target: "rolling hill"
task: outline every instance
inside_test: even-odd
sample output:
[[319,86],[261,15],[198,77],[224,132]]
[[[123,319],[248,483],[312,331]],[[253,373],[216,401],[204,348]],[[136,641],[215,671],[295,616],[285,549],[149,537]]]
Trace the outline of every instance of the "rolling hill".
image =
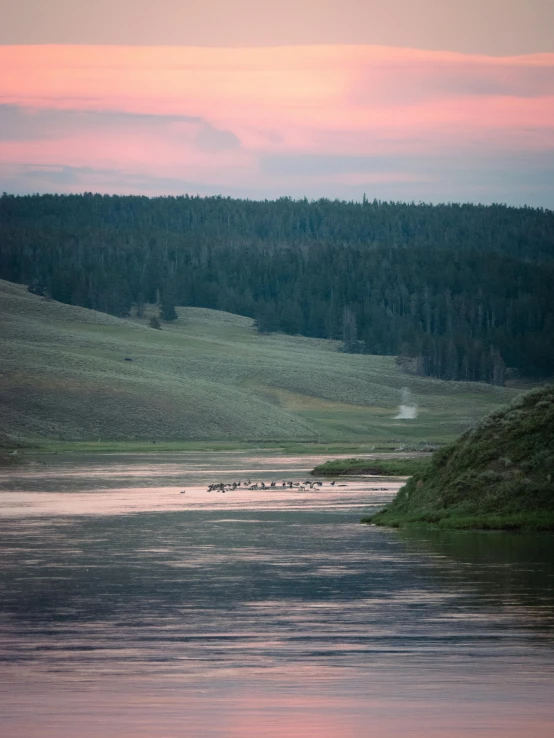
[[[434,443],[451,440],[487,413],[510,400],[516,390],[477,383],[458,383],[408,375],[397,368],[393,357],[339,353],[339,342],[280,334],[258,335],[250,318],[203,308],[178,308],[179,320],[156,330],[148,326],[148,309],[144,319],[121,319],[102,313],[64,304],[29,293],[24,286],[0,280],[0,438],[5,444],[52,439],[68,441],[141,439],[352,442]],[[408,388],[420,411],[414,420],[395,420],[404,387]]]

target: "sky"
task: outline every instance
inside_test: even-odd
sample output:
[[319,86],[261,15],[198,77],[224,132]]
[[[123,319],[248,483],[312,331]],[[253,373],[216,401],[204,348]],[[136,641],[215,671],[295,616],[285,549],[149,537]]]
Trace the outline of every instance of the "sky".
[[363,0],[283,0],[273,8],[252,0],[97,0],[93,3],[79,0],[0,0],[0,192],[95,192],[150,195],[217,194],[260,199],[284,196],[360,200],[364,194],[370,199],[439,202],[498,202],[554,208],[554,0]]

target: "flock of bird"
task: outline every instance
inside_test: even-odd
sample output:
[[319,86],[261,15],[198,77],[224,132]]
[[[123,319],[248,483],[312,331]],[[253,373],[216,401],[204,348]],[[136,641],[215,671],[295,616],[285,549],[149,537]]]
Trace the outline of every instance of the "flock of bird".
[[[308,480],[304,482],[283,481],[280,483],[273,481],[267,485],[263,481],[259,483],[251,483],[249,479],[244,482],[233,482],[229,484],[219,483],[209,485],[207,489],[208,492],[216,491],[223,492],[235,490],[240,487],[251,490],[270,490],[273,488],[290,488],[288,489],[298,488],[299,491],[303,491],[308,488],[312,489],[323,486],[323,482]],[[335,485],[334,481],[330,484]]]
[[[239,488],[250,490],[268,490],[280,488],[298,489],[298,491],[303,491],[307,489],[315,489],[323,486],[323,482],[319,481],[307,480],[304,482],[283,481],[279,483],[275,481],[269,483],[261,482],[251,483],[251,479],[246,479],[248,480],[229,483],[222,483],[224,482],[210,484],[207,488],[207,492],[219,492],[224,493],[228,491],[233,491]],[[331,481],[331,486],[335,486],[335,481]],[[187,490],[183,490],[180,494],[184,494]],[[348,486],[344,484],[339,486]]]
[[[285,481],[279,482],[273,481],[267,484],[264,481],[251,483],[250,479],[242,481],[227,483],[222,482],[210,484],[207,488],[206,492],[217,492],[224,493],[238,489],[251,490],[255,490],[290,489],[294,489],[300,492],[304,491],[308,489],[314,490],[324,487],[323,481],[309,480],[302,482]],[[328,486],[347,487],[347,484],[336,484],[336,480],[332,480]],[[185,494],[187,490],[182,490],[179,494]],[[385,490],[389,488],[373,488]]]

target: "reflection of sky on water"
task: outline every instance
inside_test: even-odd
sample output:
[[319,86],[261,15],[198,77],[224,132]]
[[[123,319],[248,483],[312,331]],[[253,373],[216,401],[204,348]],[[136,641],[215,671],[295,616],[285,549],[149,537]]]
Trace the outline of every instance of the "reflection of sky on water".
[[[41,489],[41,475],[18,473],[0,496],[3,535],[0,541],[0,695],[6,735],[21,738],[72,736],[241,736],[364,736],[547,737],[554,731],[551,696],[554,679],[554,538],[390,531],[358,525],[360,515],[385,502],[398,485],[379,480],[351,480],[342,488],[325,485],[321,491],[267,490],[206,493],[206,481],[231,481],[237,469],[267,483],[282,460],[257,457],[249,469],[245,454],[229,455],[218,470],[212,465],[213,455],[197,454],[194,471],[183,471],[179,487],[166,483],[175,470],[175,461],[146,464],[141,459],[124,484],[121,465],[97,467],[86,486],[79,486],[87,476],[78,462],[62,466],[63,477],[52,468]],[[286,478],[302,479],[312,460],[298,457],[287,470]],[[57,480],[69,485],[74,478],[72,492],[57,492]]]
[[216,492],[207,493],[205,486],[186,486],[186,494],[181,494],[182,487],[134,487],[92,490],[78,493],[32,492],[25,491],[0,493],[0,515],[6,517],[45,515],[49,516],[70,515],[115,515],[145,512],[166,512],[188,510],[295,510],[316,505],[321,510],[326,509],[336,511],[339,507],[351,512],[354,508],[365,512],[371,508],[377,509],[383,506],[401,484],[381,481],[377,490],[368,490],[368,483],[351,482],[346,489],[331,487],[305,490],[276,488],[255,491],[240,489],[224,493]]
[[[329,458],[325,456],[313,455],[288,456],[231,452],[204,453],[183,452],[178,454],[125,454],[95,454],[92,461],[85,456],[46,457],[18,469],[0,470],[0,490],[20,489],[45,491],[53,488],[71,491],[95,488],[108,488],[121,486],[121,479],[141,478],[142,486],[161,486],[171,481],[179,485],[186,481],[192,484],[204,485],[212,482],[237,480],[251,477],[253,481],[282,480],[281,474],[287,474],[286,478],[306,479],[313,468]],[[372,453],[369,458],[391,457],[391,454]],[[348,454],[333,456],[333,458],[349,458]]]

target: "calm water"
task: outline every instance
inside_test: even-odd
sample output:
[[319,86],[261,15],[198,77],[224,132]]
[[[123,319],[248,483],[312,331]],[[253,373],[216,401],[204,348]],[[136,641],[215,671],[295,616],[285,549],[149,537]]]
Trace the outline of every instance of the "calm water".
[[380,479],[349,481],[346,487],[325,485],[319,490],[280,489],[206,493],[207,482],[304,480],[319,458],[200,453],[173,455],[63,459],[0,475],[0,734],[5,738],[96,736],[128,738],[291,736],[323,738],[457,736],[547,737],[554,736],[554,536],[391,531],[359,525],[359,518],[389,500],[399,486]]

